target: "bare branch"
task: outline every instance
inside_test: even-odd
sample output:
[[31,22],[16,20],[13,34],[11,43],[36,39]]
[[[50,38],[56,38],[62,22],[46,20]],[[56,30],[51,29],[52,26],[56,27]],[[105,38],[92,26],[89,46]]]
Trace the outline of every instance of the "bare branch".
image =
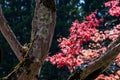
[[12,49],[19,60],[22,60],[23,56],[22,58],[22,53],[21,50],[22,52],[22,47],[18,40],[17,41],[16,37],[10,28],[2,12],[2,8],[0,6],[0,31],[3,35],[5,39],[6,39]]
[[[101,71],[102,72],[115,58],[119,53],[120,51],[120,35],[115,41],[111,43],[107,50],[105,54],[103,55],[98,59],[94,61],[89,63],[87,67],[81,70],[82,69],[80,69],[72,74],[68,79],[68,80],[72,80],[74,78],[75,79],[76,78],[82,80],[88,80],[86,78],[91,74],[96,71],[99,70],[100,70],[99,73],[99,75]],[[95,75],[94,73],[93,75]]]

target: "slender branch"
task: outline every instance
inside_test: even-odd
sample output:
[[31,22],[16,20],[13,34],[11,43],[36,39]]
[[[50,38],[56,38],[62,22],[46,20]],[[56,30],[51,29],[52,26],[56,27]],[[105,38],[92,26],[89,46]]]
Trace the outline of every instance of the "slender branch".
[[14,52],[16,56],[19,60],[22,60],[23,56],[22,58],[22,53],[21,50],[22,52],[22,47],[18,40],[17,41],[16,37],[10,28],[2,12],[2,9],[0,5],[0,32],[2,33],[4,37],[7,41]]
[[[103,55],[98,59],[94,61],[89,63],[87,67],[83,69],[80,69],[72,74],[68,79],[68,80],[72,80],[74,78],[75,79],[76,77],[76,80],[78,79],[81,80],[87,80],[87,79],[91,80],[89,76],[89,78],[86,78],[91,74],[98,70],[100,70],[99,73],[100,75],[100,72],[104,71],[104,69],[106,69],[109,64],[114,60],[112,59],[116,59],[114,58],[119,54],[120,50],[120,35],[115,41],[111,43],[104,55]],[[95,75],[97,74],[92,74]]]

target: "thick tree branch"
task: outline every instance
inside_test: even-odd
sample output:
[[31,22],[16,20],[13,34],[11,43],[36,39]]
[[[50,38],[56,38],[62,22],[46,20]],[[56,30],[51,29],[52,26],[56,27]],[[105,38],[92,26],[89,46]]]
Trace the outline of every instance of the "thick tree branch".
[[[100,56],[100,58],[94,61],[89,63],[87,67],[81,70],[82,69],[80,69],[72,74],[68,79],[69,80],[74,80],[72,79],[81,80],[89,80],[87,79],[92,80],[94,79],[89,79],[92,77],[87,78],[88,76],[98,70],[99,70],[99,73],[98,74],[100,74],[100,72],[104,71],[105,68],[106,70],[106,68],[115,58],[119,53],[120,51],[120,35],[115,41],[111,43],[107,50],[105,54]],[[95,74],[97,73],[93,74],[93,75],[97,75]]]
[[6,39],[12,49],[19,60],[22,60],[23,56],[22,58],[22,53],[21,50],[22,52],[22,47],[18,40],[17,41],[16,37],[10,28],[2,12],[2,8],[0,6],[0,31],[3,35],[5,39]]
[[[44,62],[45,59],[48,54],[49,49],[52,41],[52,39],[54,32],[55,25],[56,19],[56,13],[55,9],[51,9],[51,8],[55,8],[56,7],[55,4],[55,0],[49,0],[53,2],[50,2],[46,0],[36,0],[36,5],[35,9],[34,16],[32,23],[32,27],[31,40],[31,45],[23,60],[19,63],[13,71],[14,72],[11,72],[8,76],[3,79],[6,80],[33,80],[33,79],[38,72]],[[51,6],[53,7],[46,6],[46,4]]]

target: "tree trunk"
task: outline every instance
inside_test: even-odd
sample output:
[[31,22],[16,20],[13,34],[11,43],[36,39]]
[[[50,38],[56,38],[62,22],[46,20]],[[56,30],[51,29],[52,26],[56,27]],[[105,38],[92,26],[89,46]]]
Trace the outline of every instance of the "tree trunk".
[[3,78],[5,80],[33,80],[35,76],[38,72],[44,62],[45,58],[47,57],[49,49],[51,44],[55,26],[56,18],[55,0],[36,0],[36,5],[35,9],[34,16],[32,23],[32,27],[31,40],[30,47],[25,56],[15,68],[8,76]]

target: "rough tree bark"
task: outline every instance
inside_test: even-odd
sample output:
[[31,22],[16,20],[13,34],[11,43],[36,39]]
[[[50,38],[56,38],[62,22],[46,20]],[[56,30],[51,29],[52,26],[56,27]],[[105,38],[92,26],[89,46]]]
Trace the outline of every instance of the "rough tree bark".
[[[1,31],[13,50],[20,61],[20,62],[9,75],[3,78],[3,80],[33,80],[35,76],[38,72],[44,62],[45,59],[48,54],[49,49],[51,44],[54,31],[56,19],[56,11],[55,0],[36,0],[36,5],[33,19],[32,23],[32,27],[31,40],[30,46],[26,52],[26,53],[23,58],[24,47],[23,49],[20,44],[17,40],[15,36],[9,27],[9,26],[2,13],[2,10],[0,13],[1,13],[0,18],[1,19],[0,22],[1,22],[0,27],[0,31]],[[17,48],[15,48],[16,46],[17,44]]]

